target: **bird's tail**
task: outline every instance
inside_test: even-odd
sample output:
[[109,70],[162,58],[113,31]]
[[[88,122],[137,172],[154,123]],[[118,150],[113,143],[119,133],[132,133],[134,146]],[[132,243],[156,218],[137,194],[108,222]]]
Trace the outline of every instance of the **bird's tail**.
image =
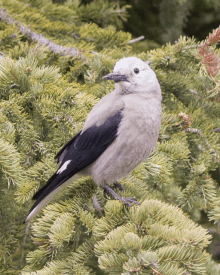
[[[70,178],[66,181],[51,192],[48,194],[43,186],[34,196],[33,199],[37,199],[30,211],[26,219],[25,218],[25,222],[27,222],[29,221],[38,214],[41,209],[45,206],[60,192],[69,184],[76,180],[80,177],[80,176],[76,174]],[[40,197],[40,201],[39,199]]]

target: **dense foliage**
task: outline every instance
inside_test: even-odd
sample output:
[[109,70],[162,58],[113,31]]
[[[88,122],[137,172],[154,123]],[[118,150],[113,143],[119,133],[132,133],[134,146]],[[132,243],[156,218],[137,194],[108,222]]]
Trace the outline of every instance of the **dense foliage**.
[[[127,43],[131,40],[131,34],[116,29],[121,23],[121,19],[127,16],[126,6],[120,6],[111,2],[98,0],[87,5],[80,5],[79,1],[68,1],[63,5],[54,5],[52,1],[2,0],[0,8],[0,142],[0,235],[1,239],[0,254],[0,274],[9,274],[27,274],[136,274],[219,274],[220,266],[212,260],[209,253],[216,253],[212,246],[208,246],[212,239],[208,232],[214,233],[213,245],[219,238],[216,224],[220,219],[220,197],[219,192],[220,144],[219,71],[218,61],[220,53],[215,46],[220,39],[220,29],[215,30],[206,40],[198,42],[192,39],[181,36],[175,44],[168,44],[155,50],[141,52],[134,54],[132,46]],[[88,113],[101,97],[113,90],[114,84],[101,78],[111,71],[116,61],[122,57],[134,55],[150,62],[150,66],[155,70],[163,91],[163,107],[162,124],[158,143],[150,158],[138,167],[125,179],[120,182],[125,190],[122,196],[135,196],[142,205],[129,208],[114,200],[105,199],[102,190],[89,178],[82,178],[71,184],[32,221],[29,229],[22,223],[32,204],[31,197],[47,180],[58,167],[53,158],[63,144],[81,129]]]

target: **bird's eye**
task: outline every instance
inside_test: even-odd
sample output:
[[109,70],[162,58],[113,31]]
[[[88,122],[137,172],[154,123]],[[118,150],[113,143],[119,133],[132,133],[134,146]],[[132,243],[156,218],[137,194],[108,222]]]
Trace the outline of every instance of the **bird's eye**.
[[137,68],[135,68],[134,71],[137,75],[139,73],[139,69]]

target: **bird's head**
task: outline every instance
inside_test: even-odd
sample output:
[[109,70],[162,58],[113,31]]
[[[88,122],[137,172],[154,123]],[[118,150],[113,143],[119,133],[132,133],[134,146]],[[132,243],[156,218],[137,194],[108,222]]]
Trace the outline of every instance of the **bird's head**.
[[161,97],[161,90],[156,75],[152,69],[151,69],[147,63],[138,58],[134,57],[128,57],[122,59],[117,62],[114,67],[112,72],[103,77],[103,79],[107,79],[115,81],[115,85],[116,89],[119,93],[126,94],[131,94],[136,93],[141,94],[148,97],[157,96]]

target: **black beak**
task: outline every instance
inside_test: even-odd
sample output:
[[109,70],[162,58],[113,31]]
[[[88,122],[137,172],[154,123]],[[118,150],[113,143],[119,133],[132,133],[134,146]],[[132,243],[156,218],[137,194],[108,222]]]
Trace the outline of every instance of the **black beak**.
[[117,83],[118,82],[122,81],[126,81],[129,82],[126,76],[124,75],[112,73],[110,73],[106,75],[103,77],[103,79],[112,80]]

